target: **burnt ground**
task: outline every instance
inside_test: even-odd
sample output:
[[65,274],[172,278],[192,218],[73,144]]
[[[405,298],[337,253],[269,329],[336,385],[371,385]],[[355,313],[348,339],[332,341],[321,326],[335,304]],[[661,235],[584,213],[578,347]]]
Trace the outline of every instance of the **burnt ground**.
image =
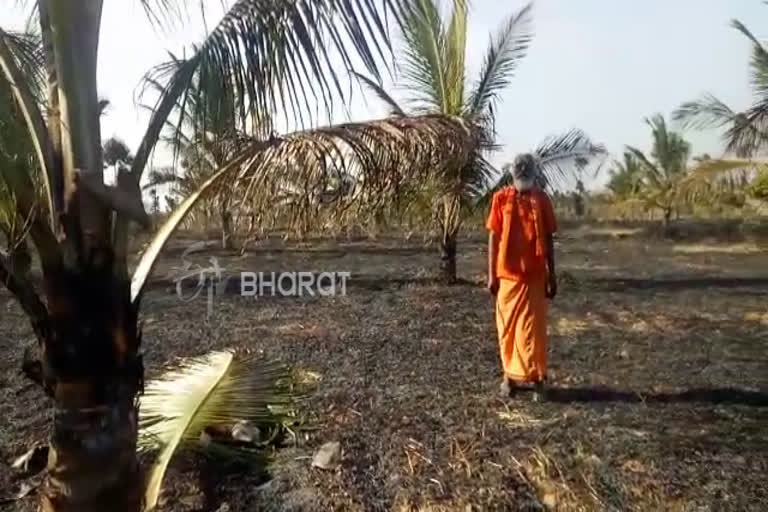
[[[449,287],[434,283],[437,249],[394,238],[353,242],[261,243],[245,256],[213,250],[190,258],[203,264],[214,253],[227,271],[350,271],[347,296],[304,298],[243,298],[231,292],[215,298],[213,315],[207,322],[205,299],[182,303],[164,279],[171,267],[179,265],[183,241],[168,250],[142,309],[146,358],[150,379],[169,360],[225,347],[247,346],[296,366],[309,397],[303,412],[312,431],[276,453],[272,481],[264,485],[248,474],[217,474],[214,483],[193,463],[177,462],[168,477],[162,511],[350,510],[355,511],[529,510],[768,511],[768,250],[749,243],[663,242],[639,236],[585,236],[583,231],[568,231],[559,239],[561,290],[550,311],[552,401],[534,405],[527,391],[508,401],[496,397],[499,369],[490,298],[484,290],[485,244],[481,237],[461,242],[459,268],[463,283]],[[8,461],[47,434],[50,404],[18,372],[24,345],[32,340],[29,327],[6,291],[0,293],[0,484],[7,492],[14,483]],[[321,444],[340,440],[344,458],[337,472],[312,469],[309,459]],[[35,493],[5,507],[14,512],[34,510]]]

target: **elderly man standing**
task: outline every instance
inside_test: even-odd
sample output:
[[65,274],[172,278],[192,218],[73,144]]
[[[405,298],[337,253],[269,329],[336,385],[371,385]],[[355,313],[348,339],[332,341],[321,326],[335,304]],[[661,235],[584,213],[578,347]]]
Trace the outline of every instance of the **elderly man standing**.
[[551,200],[536,184],[537,166],[532,154],[523,154],[515,159],[513,171],[513,185],[495,192],[486,226],[489,231],[488,289],[496,297],[496,318],[503,375],[500,392],[504,396],[510,396],[518,383],[534,383],[534,401],[544,400],[544,385],[547,375],[547,318],[548,300],[554,298],[557,292],[553,238],[557,225]]

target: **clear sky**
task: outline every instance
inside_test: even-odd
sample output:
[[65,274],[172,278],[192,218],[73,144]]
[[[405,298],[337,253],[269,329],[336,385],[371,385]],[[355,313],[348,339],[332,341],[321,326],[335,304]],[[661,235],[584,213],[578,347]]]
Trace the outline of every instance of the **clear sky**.
[[[596,141],[604,143],[616,157],[627,143],[648,150],[650,134],[642,119],[658,112],[667,115],[682,102],[697,98],[702,92],[711,92],[736,109],[746,108],[750,102],[748,63],[750,51],[746,38],[727,25],[733,17],[744,21],[759,39],[768,31],[768,7],[760,0],[535,0],[534,5],[534,41],[498,111],[497,126],[503,150],[490,159],[499,167],[516,153],[532,148],[547,135],[577,127],[584,130]],[[100,48],[99,91],[112,105],[103,123],[102,136],[118,135],[136,149],[149,116],[134,103],[134,94],[141,77],[151,65],[167,59],[167,49],[179,52],[185,44],[199,41],[205,32],[201,16],[194,16],[185,28],[163,36],[150,26],[138,0],[106,0]],[[470,70],[469,79],[474,80],[482,61],[489,37],[504,17],[525,4],[518,0],[473,0],[471,12],[467,62]],[[367,103],[358,91],[352,101],[351,116],[355,121],[383,116],[386,110],[372,98]],[[722,154],[718,133],[689,132],[685,135],[693,144],[694,153]],[[23,17],[3,9],[2,26],[18,27]],[[211,7],[207,24],[214,25],[221,0],[207,0]],[[14,1],[0,0],[4,8]],[[604,182],[604,174],[593,185]]]

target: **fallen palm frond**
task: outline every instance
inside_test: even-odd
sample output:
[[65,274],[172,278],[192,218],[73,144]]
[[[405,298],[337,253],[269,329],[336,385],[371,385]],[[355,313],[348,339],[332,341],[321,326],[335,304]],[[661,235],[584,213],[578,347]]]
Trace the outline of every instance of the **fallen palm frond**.
[[[207,428],[221,426],[228,428],[240,421],[247,421],[257,425],[273,425],[281,422],[284,415],[289,413],[294,400],[290,386],[290,373],[281,365],[264,361],[253,356],[226,351],[220,351],[184,361],[156,380],[148,383],[140,404],[140,449],[148,451],[160,450],[148,474],[146,493],[146,509],[151,509],[156,505],[164,476],[171,459],[178,450],[186,446],[203,447],[210,450],[237,449],[212,442],[201,444],[201,436]],[[247,448],[243,455],[249,456]]]

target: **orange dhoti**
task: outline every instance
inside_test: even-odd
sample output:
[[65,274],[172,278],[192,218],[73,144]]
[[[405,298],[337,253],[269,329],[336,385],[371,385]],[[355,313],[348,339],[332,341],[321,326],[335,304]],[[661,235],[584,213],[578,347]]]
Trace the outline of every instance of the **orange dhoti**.
[[547,375],[547,349],[548,345],[547,328],[547,320],[548,300],[546,296],[546,283],[544,275],[514,280],[500,278],[496,304],[496,319],[503,370],[507,378],[522,382],[533,382],[544,380]]

